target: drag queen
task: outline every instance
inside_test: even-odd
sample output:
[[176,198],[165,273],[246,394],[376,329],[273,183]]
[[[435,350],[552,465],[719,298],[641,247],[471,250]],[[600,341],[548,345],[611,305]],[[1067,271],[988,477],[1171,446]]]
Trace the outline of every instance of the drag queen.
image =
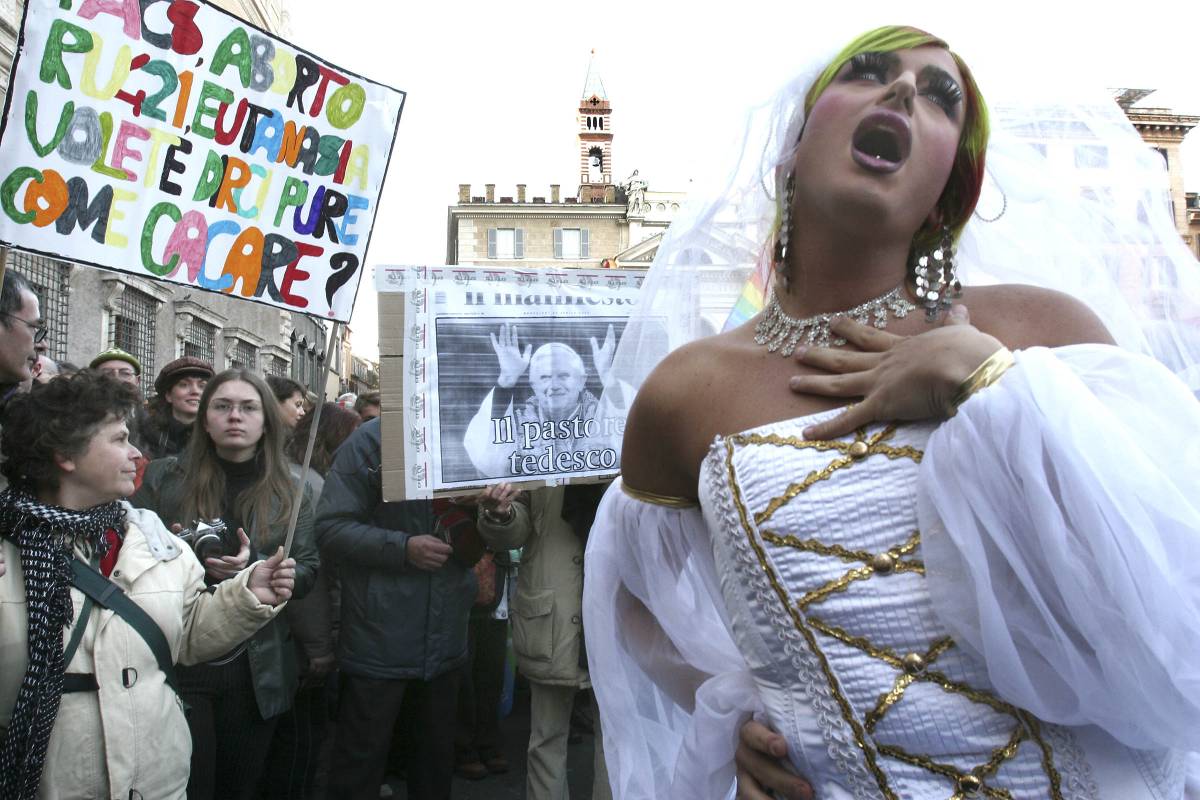
[[[720,199],[671,227],[614,363],[639,392],[625,434],[621,480],[607,493],[588,543],[584,623],[615,798],[721,798],[733,796],[737,731],[752,714],[784,737],[792,766],[822,800],[1006,798],[1069,800],[1181,800],[1200,737],[1200,409],[1194,397],[1195,330],[1180,320],[1200,318],[1195,261],[1181,244],[1163,202],[1166,173],[1111,100],[1076,106],[1038,104],[988,111],[970,70],[938,39],[911,28],[882,28],[864,35],[782,92],[762,139],[752,140]],[[744,284],[772,272],[762,313],[713,337]],[[665,326],[675,349],[645,378],[655,354],[638,345],[660,338]],[[1108,169],[1070,172],[1097,152],[1101,146]]]

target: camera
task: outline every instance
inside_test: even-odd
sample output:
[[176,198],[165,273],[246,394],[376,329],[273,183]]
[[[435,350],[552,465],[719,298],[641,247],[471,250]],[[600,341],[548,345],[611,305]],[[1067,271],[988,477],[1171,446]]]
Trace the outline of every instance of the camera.
[[236,555],[240,549],[240,542],[236,536],[230,532],[227,525],[219,519],[207,520],[198,520],[189,528],[183,530],[178,533],[179,538],[189,543],[202,565],[209,558],[219,558],[226,555]]

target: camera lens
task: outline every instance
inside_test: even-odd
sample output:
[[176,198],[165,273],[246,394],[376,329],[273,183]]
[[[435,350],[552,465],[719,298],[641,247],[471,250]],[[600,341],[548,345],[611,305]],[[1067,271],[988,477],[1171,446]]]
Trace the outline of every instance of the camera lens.
[[203,565],[208,558],[220,558],[224,553],[225,548],[220,536],[208,531],[196,534],[193,543],[195,554]]

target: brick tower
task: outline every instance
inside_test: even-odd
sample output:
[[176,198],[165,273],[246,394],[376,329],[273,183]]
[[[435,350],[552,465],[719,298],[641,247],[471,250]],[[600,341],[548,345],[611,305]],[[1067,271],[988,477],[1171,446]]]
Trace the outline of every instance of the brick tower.
[[599,74],[594,49],[592,54],[578,112],[578,135],[580,155],[580,177],[579,198],[581,203],[616,203],[616,188],[612,182],[613,171],[611,157],[613,135],[611,123],[611,106]]

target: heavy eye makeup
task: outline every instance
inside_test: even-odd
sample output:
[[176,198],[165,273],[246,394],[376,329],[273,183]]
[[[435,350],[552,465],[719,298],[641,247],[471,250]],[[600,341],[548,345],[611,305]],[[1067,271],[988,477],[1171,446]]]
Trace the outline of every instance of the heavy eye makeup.
[[[952,119],[956,118],[958,108],[963,96],[960,86],[950,75],[940,68],[930,65],[921,70],[919,93],[940,107]],[[843,75],[843,79],[848,81],[869,80],[884,84],[892,73],[898,68],[899,60],[894,54],[874,51],[869,51],[852,56]]]
[[949,75],[941,69],[930,67],[925,70],[925,85],[920,91],[921,95],[928,97],[931,101],[940,106],[951,119],[956,118],[958,108],[963,98],[963,93],[958,83]]
[[845,77],[849,80],[874,80],[881,83],[885,82],[889,73],[897,62],[896,56],[887,53],[872,51],[857,54],[851,57]]

